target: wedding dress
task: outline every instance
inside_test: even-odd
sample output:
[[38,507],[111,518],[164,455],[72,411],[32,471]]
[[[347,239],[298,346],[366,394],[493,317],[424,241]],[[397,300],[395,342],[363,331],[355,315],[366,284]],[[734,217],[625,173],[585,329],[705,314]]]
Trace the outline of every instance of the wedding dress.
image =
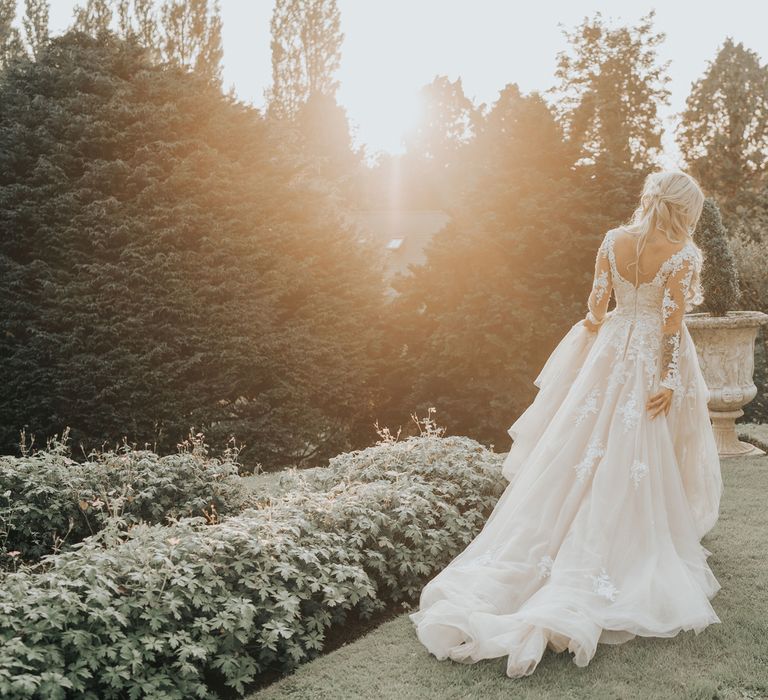
[[[708,391],[682,314],[701,301],[699,274],[702,262],[700,250],[691,242],[663,262],[653,278],[636,286],[618,272],[614,244],[619,229],[608,231],[598,251],[588,309],[603,321],[595,334],[578,321],[558,344],[534,382],[539,390],[533,402],[508,430],[514,441],[501,469],[509,483],[476,539],[423,587],[417,611],[409,614],[421,643],[438,658],[467,663],[507,655],[506,675],[514,678],[532,674],[547,647],[559,653],[567,649],[578,666],[587,666],[599,643],[619,644],[639,636],[670,637],[687,630],[699,632],[720,620],[709,602],[721,587],[705,560],[711,553],[699,541],[717,522],[722,487],[720,464],[707,410]],[[674,389],[670,412],[651,418],[645,403],[662,385]],[[607,312],[611,291],[615,294],[616,308]]]

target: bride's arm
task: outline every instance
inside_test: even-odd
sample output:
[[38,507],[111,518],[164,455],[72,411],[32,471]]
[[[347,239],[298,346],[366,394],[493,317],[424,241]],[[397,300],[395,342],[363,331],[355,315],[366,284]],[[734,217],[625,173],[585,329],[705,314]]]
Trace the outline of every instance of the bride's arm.
[[697,266],[697,262],[692,255],[688,255],[679,260],[665,282],[662,303],[662,329],[659,391],[648,399],[647,406],[651,419],[662,413],[667,414],[671,406],[673,393],[681,386],[679,366],[679,357],[683,319]]
[[685,257],[668,277],[665,284],[662,303],[662,338],[660,386],[674,390],[680,388],[679,361],[679,353],[681,338],[681,329],[686,305],[686,301],[694,274],[694,260],[690,257]]
[[606,235],[598,250],[596,257],[592,288],[587,301],[588,311],[583,323],[591,331],[597,330],[605,318],[613,284],[610,264],[608,256],[608,236]]

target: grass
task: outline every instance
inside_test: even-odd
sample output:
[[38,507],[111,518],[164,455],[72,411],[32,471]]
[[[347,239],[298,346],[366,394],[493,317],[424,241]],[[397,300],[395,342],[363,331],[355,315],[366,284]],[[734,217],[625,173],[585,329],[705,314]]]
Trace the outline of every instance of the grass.
[[[721,466],[725,486],[718,523],[702,542],[713,554],[707,559],[722,587],[712,602],[722,622],[708,627],[699,635],[687,631],[671,639],[637,638],[619,646],[600,645],[588,667],[578,668],[567,651],[560,654],[547,650],[533,675],[520,679],[506,678],[504,657],[468,665],[436,660],[417,640],[406,612],[362,637],[300,667],[295,673],[249,696],[248,700],[299,699],[453,700],[475,698],[628,699],[632,698],[746,700],[768,699],[768,562],[765,556],[768,515],[765,505],[768,488],[768,456],[724,459]],[[739,426],[740,432],[768,443],[768,426]]]

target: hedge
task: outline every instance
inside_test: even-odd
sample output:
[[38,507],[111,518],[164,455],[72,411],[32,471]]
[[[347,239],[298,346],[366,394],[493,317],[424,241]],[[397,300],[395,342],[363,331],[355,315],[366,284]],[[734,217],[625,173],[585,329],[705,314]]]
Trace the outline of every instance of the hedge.
[[352,610],[364,619],[389,605],[418,594],[425,580],[455,556],[478,532],[503,489],[499,456],[467,438],[413,437],[401,443],[383,444],[337,458],[321,475],[308,480],[294,472],[292,489],[279,499],[264,499],[258,506],[210,525],[204,518],[183,518],[166,526],[141,524],[121,532],[113,523],[69,551],[43,559],[41,573],[26,567],[5,576],[0,596],[0,694],[21,698],[164,698],[209,697],[218,683],[242,693],[261,672],[289,670],[320,653],[329,627],[343,623]]
[[65,434],[62,440],[50,440],[46,448],[20,457],[0,456],[0,566],[7,568],[19,560],[33,561],[62,548],[66,548],[101,529],[110,517],[119,517],[129,524],[140,522],[161,523],[168,517],[192,516],[215,511],[221,514],[240,512],[246,503],[238,474],[237,452],[231,449],[222,460],[209,458],[201,438],[193,436],[180,453],[162,457],[148,450],[137,450],[125,445],[119,450],[92,452],[86,462],[77,462],[70,457]]

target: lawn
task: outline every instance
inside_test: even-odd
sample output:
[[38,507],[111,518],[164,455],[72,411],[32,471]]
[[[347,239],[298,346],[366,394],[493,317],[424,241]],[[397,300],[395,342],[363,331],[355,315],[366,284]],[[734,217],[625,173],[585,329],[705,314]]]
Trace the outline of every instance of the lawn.
[[[723,623],[706,628],[700,635],[688,631],[670,639],[637,638],[619,646],[601,645],[587,668],[576,667],[567,651],[559,655],[547,650],[533,676],[512,680],[505,675],[504,657],[469,665],[436,660],[418,642],[405,612],[361,638],[300,667],[295,673],[252,695],[249,700],[286,698],[317,699],[375,698],[381,700],[492,698],[614,698],[686,698],[727,700],[768,698],[768,563],[765,556],[768,512],[765,506],[768,489],[768,456],[724,459],[722,463],[724,490],[719,521],[702,542],[714,554],[707,560],[722,586],[712,603]],[[740,431],[768,443],[768,426],[740,426]]]

